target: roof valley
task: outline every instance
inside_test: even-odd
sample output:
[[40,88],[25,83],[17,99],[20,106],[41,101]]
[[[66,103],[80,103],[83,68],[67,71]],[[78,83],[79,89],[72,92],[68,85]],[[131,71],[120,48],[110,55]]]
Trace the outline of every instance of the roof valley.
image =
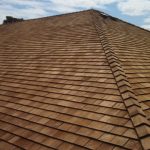
[[100,19],[100,15],[106,15],[104,14],[100,14],[100,12],[97,12],[93,10],[91,10],[91,14],[92,20],[98,35],[104,51],[109,65],[110,65],[111,70],[118,87],[120,94],[123,100],[125,106],[128,112],[134,127],[135,127],[136,133],[140,140],[140,142],[144,150],[146,150],[150,149],[149,141],[150,129],[148,119],[147,121],[146,116],[141,107],[137,98],[132,90],[131,86],[127,78],[123,69],[120,61],[116,54],[114,52],[106,36],[105,37],[105,32],[103,29],[106,27],[104,23]]

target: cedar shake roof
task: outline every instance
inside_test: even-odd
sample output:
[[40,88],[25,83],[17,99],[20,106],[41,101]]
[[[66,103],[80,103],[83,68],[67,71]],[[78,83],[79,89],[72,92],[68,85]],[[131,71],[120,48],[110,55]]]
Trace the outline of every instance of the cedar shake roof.
[[92,10],[31,20],[10,24],[0,26],[0,150],[20,150],[24,149],[31,150],[123,150],[127,149],[138,150],[146,150],[150,149],[150,73],[150,32],[98,11]]

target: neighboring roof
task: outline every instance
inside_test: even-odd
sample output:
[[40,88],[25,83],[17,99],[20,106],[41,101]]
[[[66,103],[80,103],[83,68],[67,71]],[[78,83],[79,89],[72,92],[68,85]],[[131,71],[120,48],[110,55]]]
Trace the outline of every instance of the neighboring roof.
[[133,149],[135,150],[150,149],[150,129],[149,125],[150,121],[150,42],[150,32],[100,12],[92,10],[51,17],[25,21],[12,24],[0,25],[0,140],[0,149],[5,150],[17,150],[21,149],[34,150],[106,150],[116,150]]

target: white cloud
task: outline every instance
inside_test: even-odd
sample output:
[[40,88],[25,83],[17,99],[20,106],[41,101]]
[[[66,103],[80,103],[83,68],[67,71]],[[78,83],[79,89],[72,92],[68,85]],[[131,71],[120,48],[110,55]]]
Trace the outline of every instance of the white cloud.
[[145,25],[140,26],[145,29],[150,30],[150,24],[147,24]]
[[44,3],[38,2],[40,1],[30,0],[10,0],[4,1],[6,0],[1,0],[0,3],[0,22],[2,22],[5,18],[5,16],[12,16],[20,18],[27,18],[25,19],[33,18],[42,17],[47,15],[47,11],[44,8]]
[[52,4],[56,6],[64,6],[72,8],[82,7],[87,8],[93,8],[98,6],[100,7],[104,7],[102,6],[117,2],[120,0],[51,0]]
[[150,0],[125,0],[120,2],[119,1],[118,6],[119,10],[124,14],[131,16],[136,16],[145,15],[149,13],[150,13]]
[[[51,0],[51,7],[50,9],[54,11],[58,11],[56,12],[61,13],[72,12],[84,9],[95,8],[97,7],[102,8],[104,7],[104,5],[108,4],[108,0]],[[115,1],[116,0],[110,0],[109,4],[110,3],[111,3]]]
[[146,23],[150,24],[150,16],[148,19],[147,17],[144,21],[144,23]]
[[144,25],[140,26],[145,29],[150,30],[150,17],[145,19],[144,20]]
[[140,27],[150,30],[150,17],[148,19],[148,16],[150,16],[150,4],[150,0],[125,0],[123,1],[122,1],[117,4],[118,8],[123,14],[134,17],[135,16],[139,16],[143,17],[143,25]]

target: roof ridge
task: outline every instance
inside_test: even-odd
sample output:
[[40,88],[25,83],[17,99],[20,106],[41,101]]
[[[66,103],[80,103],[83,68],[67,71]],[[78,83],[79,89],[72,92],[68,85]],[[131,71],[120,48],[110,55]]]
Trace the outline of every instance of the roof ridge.
[[[91,14],[93,22],[94,25],[99,37],[101,43],[105,53],[106,57],[111,69],[115,79],[120,93],[126,108],[128,112],[138,137],[144,150],[146,150],[150,149],[150,144],[149,146],[150,138],[149,139],[150,131],[150,126],[145,114],[142,109],[137,98],[132,90],[131,86],[127,78],[123,69],[120,61],[116,54],[114,52],[106,36],[105,35],[103,28],[104,28],[104,23],[103,25],[101,20],[99,20],[100,11],[99,13],[98,10],[95,14],[93,10],[91,13]],[[100,24],[100,28],[99,26]]]
[[[27,19],[22,21],[23,22],[14,22],[13,24],[21,23],[29,21],[41,20],[50,18],[59,17],[66,16],[74,14],[86,12],[91,11],[93,11],[93,10],[93,9],[85,9],[87,10],[83,10],[72,12],[67,13],[52,15],[53,16],[48,16],[36,18]],[[0,24],[0,26],[12,25],[12,23],[8,23],[10,24]],[[94,11],[96,11],[98,10],[94,10]]]

